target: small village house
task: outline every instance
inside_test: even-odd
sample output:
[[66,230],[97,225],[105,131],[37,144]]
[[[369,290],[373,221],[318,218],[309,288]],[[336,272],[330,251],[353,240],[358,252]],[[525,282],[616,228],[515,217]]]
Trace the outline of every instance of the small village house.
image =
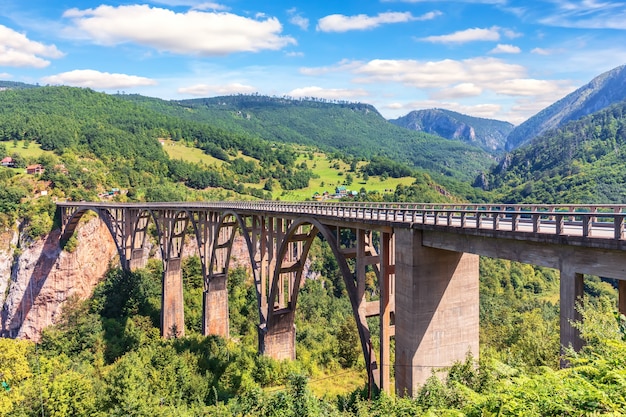
[[8,156],[6,157],[5,157],[0,161],[0,165],[5,167],[9,167],[11,168],[15,167],[15,163],[14,159]]
[[40,164],[35,164],[27,166],[26,170],[27,174],[36,175],[36,174],[40,174],[44,172],[44,169],[42,165]]

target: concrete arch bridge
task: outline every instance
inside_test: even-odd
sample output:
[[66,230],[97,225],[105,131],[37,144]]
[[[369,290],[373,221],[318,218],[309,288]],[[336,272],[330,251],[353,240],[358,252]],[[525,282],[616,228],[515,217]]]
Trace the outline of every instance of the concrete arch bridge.
[[[61,202],[57,204],[62,225],[62,240],[71,237],[82,216],[89,211],[95,212],[107,226],[116,244],[122,268],[129,270],[145,265],[147,257],[148,226],[154,224],[164,265],[162,284],[161,334],[166,338],[184,333],[181,257],[185,237],[196,239],[204,277],[203,332],[228,337],[228,311],[227,280],[232,247],[236,233],[240,233],[245,240],[255,283],[259,313],[259,351],[276,359],[295,359],[295,313],[306,260],[313,241],[320,236],[328,242],[336,258],[348,292],[370,378],[381,390],[390,391],[390,368],[395,365],[395,392],[402,395],[413,395],[434,369],[450,366],[470,352],[477,358],[479,347],[479,255],[512,260],[560,270],[561,345],[579,348],[582,342],[570,321],[579,319],[574,303],[583,293],[583,276],[588,274],[619,279],[619,311],[626,312],[626,248],[624,229],[626,205],[502,205],[397,203],[317,202],[298,203],[262,201],[253,202],[117,203],[93,202]],[[379,285],[379,299],[374,301],[366,298],[366,271],[376,272]],[[380,352],[374,352],[366,318],[377,316],[380,324]],[[390,364],[390,339],[395,337],[395,362]],[[347,234],[351,237],[348,244],[338,236]]]

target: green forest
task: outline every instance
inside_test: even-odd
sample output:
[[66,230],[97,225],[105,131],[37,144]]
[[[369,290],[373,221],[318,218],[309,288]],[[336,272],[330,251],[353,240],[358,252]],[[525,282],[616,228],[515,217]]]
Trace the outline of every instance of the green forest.
[[[586,344],[580,352],[562,351],[559,342],[559,273],[555,270],[489,258],[480,259],[480,358],[470,357],[431,377],[413,399],[370,391],[351,307],[330,246],[317,240],[309,255],[314,279],[308,279],[300,292],[296,316],[297,360],[280,362],[258,355],[256,291],[246,269],[238,268],[229,272],[230,339],[201,336],[203,276],[198,256],[184,259],[185,337],[163,340],[159,333],[162,263],[151,259],[146,268],[131,273],[112,266],[89,300],[69,299],[57,324],[44,330],[40,343],[0,338],[0,415],[13,416],[618,416],[626,414],[626,319],[616,312],[616,281],[585,276],[585,300],[579,307],[583,320],[576,324]],[[20,221],[20,231],[30,240],[40,239],[57,226],[54,200],[188,201],[280,198],[275,191],[304,188],[318,174],[313,153],[320,152],[340,168],[342,182],[350,175],[358,187],[369,177],[384,182],[386,178],[411,177],[411,182],[384,193],[364,191],[354,198],[362,200],[440,202],[623,202],[624,106],[615,106],[557,130],[510,154],[501,164],[487,172],[491,158],[479,149],[432,136],[405,132],[396,127],[383,131],[382,116],[366,105],[304,101],[296,105],[285,99],[247,97],[248,115],[238,113],[243,97],[173,103],[139,96],[107,95],[90,90],[64,87],[38,87],[0,91],[0,157],[12,157],[13,167],[0,167],[0,229],[7,230]],[[209,164],[170,158],[161,140],[173,141],[198,149],[217,162]],[[339,134],[379,132],[384,152],[372,142],[346,142],[339,147],[317,141],[333,129]],[[41,163],[43,174],[24,174],[25,166]],[[340,130],[328,120],[331,113],[346,126]],[[371,296],[376,299],[376,279],[368,281]],[[470,184],[483,169],[481,188]],[[365,132],[364,121],[370,116],[374,127]],[[376,322],[369,324],[376,341]],[[385,141],[398,140],[396,148]]]

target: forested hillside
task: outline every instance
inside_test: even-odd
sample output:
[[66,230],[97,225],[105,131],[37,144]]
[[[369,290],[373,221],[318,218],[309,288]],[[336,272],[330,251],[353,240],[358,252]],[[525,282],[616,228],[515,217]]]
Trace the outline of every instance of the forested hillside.
[[534,140],[528,145],[514,151],[505,157],[503,161],[488,174],[479,178],[478,183],[487,189],[495,191],[497,198],[507,202],[576,203],[626,203],[626,165],[623,160],[626,153],[626,101],[586,117],[569,123],[560,128],[548,132]]
[[[0,92],[0,140],[7,144],[23,140],[28,147],[31,143],[39,144],[43,150],[54,152],[37,162],[45,165],[45,177],[58,186],[64,185],[68,192],[73,188],[74,195],[67,195],[76,200],[97,198],[97,194],[112,188],[123,188],[146,200],[184,200],[186,192],[177,191],[177,184],[183,184],[191,189],[204,190],[211,187],[262,198],[268,196],[262,187],[269,178],[281,181],[285,189],[302,187],[313,174],[307,168],[295,166],[297,154],[292,148],[281,144],[272,144],[252,136],[228,132],[205,123],[194,122],[161,114],[118,98],[89,90],[65,87],[42,87],[29,89],[7,90]],[[218,169],[168,158],[160,139],[184,141],[225,163]],[[107,170],[83,170],[80,165],[101,163]],[[11,154],[6,145],[2,156]],[[18,155],[16,164],[22,163]]]
[[313,100],[299,100],[252,95],[231,96],[167,102],[162,100],[124,94],[121,98],[136,102],[154,110],[185,119],[208,123],[228,131],[251,135],[257,135],[267,141],[314,146],[329,152],[337,151],[357,157],[370,159],[375,156],[383,156],[411,166],[450,177],[467,181],[476,173],[493,162],[489,154],[478,147],[465,144],[460,141],[445,140],[437,136],[403,129],[388,122],[371,105],[356,103],[335,103]]

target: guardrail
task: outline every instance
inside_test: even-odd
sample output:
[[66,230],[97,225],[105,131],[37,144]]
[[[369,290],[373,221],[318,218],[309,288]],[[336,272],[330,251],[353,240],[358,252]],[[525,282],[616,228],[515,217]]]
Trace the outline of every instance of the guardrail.
[[286,213],[292,215],[309,215],[369,221],[394,223],[396,227],[415,223],[446,227],[469,228],[526,233],[561,235],[620,240],[624,240],[624,220],[626,216],[626,205],[603,204],[593,205],[483,204],[386,203],[366,202],[323,202],[238,201],[234,202],[168,202],[146,203],[78,202],[57,203],[59,206],[156,208],[171,208],[233,210],[248,212]]

